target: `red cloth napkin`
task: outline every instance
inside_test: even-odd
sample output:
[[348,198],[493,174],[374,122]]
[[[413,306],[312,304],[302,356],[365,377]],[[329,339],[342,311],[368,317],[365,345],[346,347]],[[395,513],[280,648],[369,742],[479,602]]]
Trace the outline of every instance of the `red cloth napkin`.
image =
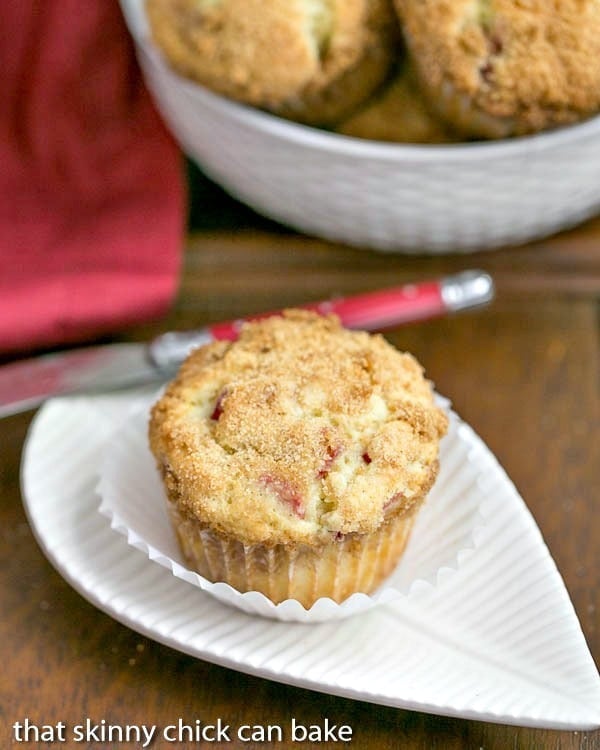
[[158,118],[143,84],[116,0],[21,0],[0,3],[0,78],[3,82],[0,109],[0,351],[7,352],[79,341],[163,314],[176,291],[185,210],[182,167],[178,150]]

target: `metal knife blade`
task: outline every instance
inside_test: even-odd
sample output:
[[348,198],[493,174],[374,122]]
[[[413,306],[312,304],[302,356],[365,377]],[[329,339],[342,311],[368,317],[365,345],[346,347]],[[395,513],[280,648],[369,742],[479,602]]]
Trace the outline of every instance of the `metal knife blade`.
[[148,360],[148,347],[144,344],[110,344],[104,346],[92,347],[46,355],[6,365],[0,368],[0,418],[36,407],[49,396],[98,391],[108,391],[167,379],[175,371],[176,366],[159,368]]
[[[147,344],[114,344],[46,355],[0,367],[0,418],[33,408],[50,396],[120,389],[131,386],[163,381],[171,377],[190,351],[194,348],[215,340],[235,340],[244,320],[235,320],[214,324],[200,330],[165,333]],[[490,276],[482,271],[465,271],[452,276],[310,304],[303,306],[321,314],[335,313],[345,327],[375,330],[443,315],[449,312],[480,306],[494,299],[494,285]],[[254,320],[280,313],[274,311],[249,318]]]

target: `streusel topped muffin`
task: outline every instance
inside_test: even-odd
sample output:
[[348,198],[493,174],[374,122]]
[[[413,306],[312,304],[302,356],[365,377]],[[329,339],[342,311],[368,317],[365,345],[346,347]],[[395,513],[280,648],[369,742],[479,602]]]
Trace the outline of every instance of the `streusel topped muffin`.
[[[294,594],[306,604],[319,595],[340,599],[355,590],[370,590],[393,568],[404,546],[415,514],[437,475],[439,441],[447,427],[446,415],[434,404],[431,387],[414,357],[396,350],[381,337],[342,329],[335,318],[291,310],[283,316],[245,325],[237,342],[215,342],[192,353],[151,413],[150,442],[167,490],[171,515],[186,557],[210,579],[227,580],[240,589],[257,588],[280,600]],[[281,577],[257,584],[268,550],[276,550]],[[309,594],[297,581],[311,578]],[[289,588],[278,596],[282,577]],[[347,582],[350,562],[353,573]]]
[[595,0],[466,0],[395,0],[404,28],[406,39],[423,86],[431,101],[450,124],[469,136],[484,137],[501,137],[529,133],[579,120],[600,110],[600,4]]
[[393,47],[397,39],[397,23],[390,0],[145,0],[153,37],[174,69],[217,92],[249,104],[309,123],[326,124],[338,120],[367,97],[384,80],[392,61]]
[[414,357],[394,350],[382,337],[343,330],[334,319],[299,311],[245,327],[237,343],[215,343],[194,352],[153,410],[151,432],[153,449],[178,476],[179,501],[184,511],[199,517],[223,533],[233,534],[247,542],[313,542],[330,533],[371,532],[381,524],[386,513],[408,512],[430,487],[437,471],[438,441],[446,426],[445,415],[434,405],[431,389]]

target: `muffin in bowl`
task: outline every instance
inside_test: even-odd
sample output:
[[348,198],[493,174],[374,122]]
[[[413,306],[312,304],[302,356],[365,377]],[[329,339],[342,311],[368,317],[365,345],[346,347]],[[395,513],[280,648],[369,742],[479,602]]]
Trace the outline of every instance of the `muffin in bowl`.
[[369,96],[385,79],[391,66],[398,37],[397,21],[390,0],[146,0],[146,8],[153,39],[171,65],[180,73],[223,95],[295,120],[312,124],[327,125],[341,119]]
[[595,0],[527,0],[395,0],[407,43],[422,86],[431,103],[446,121],[466,136],[481,138],[501,138],[532,133],[585,119],[600,110],[600,4]]
[[459,142],[462,138],[450,128],[441,118],[434,115],[420,91],[418,83],[411,65],[406,61],[398,70],[388,83],[355,112],[336,126],[335,131],[341,134],[372,141],[409,144],[442,144]]
[[322,596],[340,602],[358,590],[369,594],[394,569],[405,547],[416,515],[438,473],[438,444],[447,427],[447,417],[434,403],[431,387],[414,357],[397,351],[381,337],[342,329],[335,318],[290,310],[285,315],[246,325],[237,341],[212,343],[193,352],[151,412],[150,444],[165,485],[170,516],[182,550],[190,565],[211,581],[225,581],[240,591],[258,590],[277,603],[293,597],[308,608]]

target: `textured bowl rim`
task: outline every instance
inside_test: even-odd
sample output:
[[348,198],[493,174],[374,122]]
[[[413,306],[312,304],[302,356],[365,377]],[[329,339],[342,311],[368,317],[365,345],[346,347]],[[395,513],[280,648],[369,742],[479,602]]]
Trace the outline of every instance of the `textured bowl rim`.
[[[449,144],[403,144],[368,140],[320,129],[285,119],[271,113],[226,98],[209,90],[197,83],[187,80],[170,70],[160,58],[157,62],[174,77],[189,96],[222,111],[224,115],[288,142],[344,156],[399,162],[410,161],[453,161],[520,156],[549,149],[563,148],[587,138],[600,135],[600,115],[596,115],[583,122],[532,135],[494,141],[485,141]],[[156,58],[159,54],[153,51],[152,57]]]
[[372,141],[325,130],[295,122],[222,96],[193,81],[185,78],[170,68],[147,34],[141,33],[132,22],[129,12],[134,11],[132,0],[120,0],[130,32],[143,52],[190,97],[245,126],[249,126],[287,142],[341,156],[391,162],[434,162],[494,159],[524,155],[568,146],[590,137],[600,136],[600,114],[579,123],[532,135],[499,140],[449,144],[407,144]]

